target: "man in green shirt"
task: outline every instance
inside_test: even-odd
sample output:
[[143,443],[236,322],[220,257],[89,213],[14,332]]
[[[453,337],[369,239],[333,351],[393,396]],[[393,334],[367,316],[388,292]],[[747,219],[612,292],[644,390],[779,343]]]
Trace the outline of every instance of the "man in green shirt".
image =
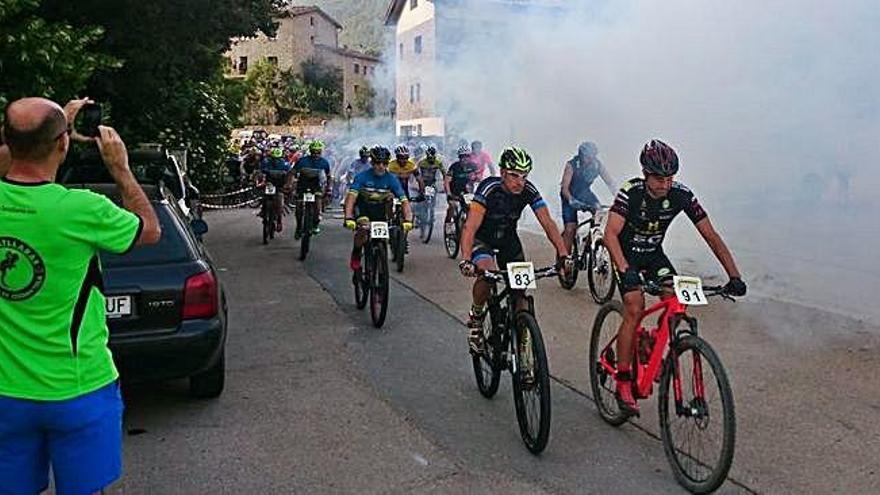
[[0,182],[0,486],[17,493],[37,493],[47,488],[50,463],[58,493],[94,493],[111,484],[121,474],[121,399],[116,381],[119,376],[107,347],[108,335],[98,251],[123,253],[138,245],[158,242],[161,233],[156,213],[129,169],[126,147],[113,128],[99,126],[99,136],[93,139],[123,198],[124,210],[102,196],[83,190],[69,190],[53,182],[73,138],[89,140],[70,131],[76,114],[87,100],[73,100],[64,109],[47,99],[27,98],[10,103],[5,111],[0,161],[7,161],[8,170]]

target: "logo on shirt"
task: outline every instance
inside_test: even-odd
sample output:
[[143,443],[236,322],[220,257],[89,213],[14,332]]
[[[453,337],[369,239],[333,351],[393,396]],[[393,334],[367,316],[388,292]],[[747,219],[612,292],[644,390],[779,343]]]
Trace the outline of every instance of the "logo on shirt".
[[38,253],[30,246],[17,238],[7,237],[0,237],[0,298],[12,301],[22,301],[31,298],[41,289],[46,277],[44,262]]

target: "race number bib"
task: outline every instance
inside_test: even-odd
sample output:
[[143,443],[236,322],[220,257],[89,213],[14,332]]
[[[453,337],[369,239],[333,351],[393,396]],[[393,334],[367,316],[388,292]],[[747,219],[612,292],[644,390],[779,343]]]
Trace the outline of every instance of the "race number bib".
[[470,193],[466,193],[464,194],[463,195],[464,201],[469,204],[470,203],[472,202],[474,198],[474,194]]
[[312,203],[316,201],[316,199],[315,194],[311,193],[304,193],[303,196],[303,202],[310,203]]
[[271,183],[267,183],[265,187],[265,194],[269,195],[273,195],[276,193],[276,189],[275,185]]
[[371,222],[371,238],[378,239],[389,239],[389,228],[387,222]]
[[673,276],[673,285],[676,296],[679,302],[688,305],[704,305],[708,304],[707,299],[703,291],[701,279],[697,277],[679,276]]
[[507,265],[508,276],[511,289],[533,289],[537,287],[535,277],[533,262],[514,262]]

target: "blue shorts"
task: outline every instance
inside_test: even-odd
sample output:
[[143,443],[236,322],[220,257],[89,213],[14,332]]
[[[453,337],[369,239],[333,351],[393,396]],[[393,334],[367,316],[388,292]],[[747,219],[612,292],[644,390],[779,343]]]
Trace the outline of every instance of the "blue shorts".
[[[561,195],[561,203],[563,224],[578,223],[578,211],[570,205],[567,199]],[[600,205],[599,199],[590,191],[586,191],[583,198],[575,198],[588,205],[596,207]]]
[[91,494],[104,488],[120,477],[122,464],[122,417],[123,405],[118,383],[114,382],[95,391],[76,398],[62,401],[33,401],[0,396],[0,495],[38,494],[47,488],[50,463],[54,474],[56,492],[60,495],[73,494]]

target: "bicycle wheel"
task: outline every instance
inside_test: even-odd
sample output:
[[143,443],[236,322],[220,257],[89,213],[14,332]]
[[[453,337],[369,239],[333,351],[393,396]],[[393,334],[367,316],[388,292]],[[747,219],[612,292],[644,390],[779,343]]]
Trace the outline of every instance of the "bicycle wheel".
[[369,283],[365,278],[361,269],[353,272],[352,278],[355,294],[355,300],[357,309],[363,309],[366,305],[369,294]]
[[401,231],[398,235],[397,242],[397,246],[396,269],[398,273],[403,272],[406,252],[407,234],[401,230]]
[[389,241],[391,254],[391,262],[397,262],[398,253],[397,249],[398,245],[397,239],[398,233],[397,229],[390,229],[389,237]]
[[428,210],[423,221],[420,226],[420,238],[424,244],[428,244],[431,239],[434,226],[434,222],[435,218],[433,201],[428,201],[426,207]]
[[310,246],[310,239],[312,234],[313,222],[312,220],[315,208],[315,204],[311,203],[304,207],[304,209],[301,221],[302,235],[300,243],[300,247],[299,260],[302,261],[306,259]]
[[602,240],[598,240],[590,253],[588,257],[588,282],[592,298],[598,304],[604,304],[612,299],[616,287],[616,278],[611,260],[610,253]]
[[592,330],[587,364],[589,371],[592,394],[601,418],[613,426],[619,426],[626,421],[626,417],[619,409],[615,395],[615,377],[600,363],[600,356],[616,370],[617,361],[616,354],[616,336],[623,318],[623,305],[617,301],[611,301],[600,308],[595,320]]
[[534,454],[540,454],[545,448],[549,439],[551,407],[549,371],[545,348],[539,326],[532,314],[524,311],[517,314],[515,330],[520,335],[515,340],[518,367],[512,375],[514,402],[521,435],[528,450]]
[[451,223],[444,223],[444,241],[447,254],[449,258],[454,259],[457,257],[459,250],[459,231],[457,219],[456,217]]
[[370,272],[370,295],[371,317],[373,325],[377,328],[381,328],[384,323],[386,317],[388,304],[389,282],[388,263],[385,244],[376,242],[370,248],[370,256],[372,256],[372,268]]
[[575,261],[573,265],[571,273],[567,276],[560,270],[558,274],[558,279],[561,287],[567,290],[573,289],[577,281],[579,270],[578,264],[579,254],[577,239],[576,239],[572,246],[572,251],[570,254]]
[[497,393],[501,372],[501,355],[502,351],[499,337],[501,330],[498,326],[497,318],[492,315],[497,312],[490,307],[483,323],[484,352],[479,356],[472,356],[473,368],[478,389],[485,398],[491,398]]
[[[658,401],[661,436],[665,452],[677,481],[684,487],[694,493],[708,493],[717,489],[726,480],[734,455],[736,427],[733,393],[722,364],[718,356],[707,342],[696,336],[690,335],[679,340],[672,354],[666,359],[661,379]],[[670,401],[670,389],[676,377],[681,382],[682,402],[678,405],[674,397]]]

